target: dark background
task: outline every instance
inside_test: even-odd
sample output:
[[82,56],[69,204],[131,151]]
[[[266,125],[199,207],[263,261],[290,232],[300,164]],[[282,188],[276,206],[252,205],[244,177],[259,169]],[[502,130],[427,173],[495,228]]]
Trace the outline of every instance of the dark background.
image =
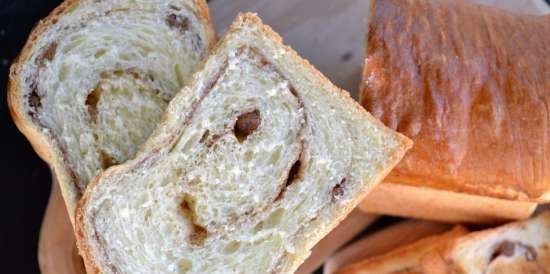
[[[0,213],[2,217],[0,223],[0,258],[2,258],[1,273],[39,273],[37,258],[37,248],[40,225],[50,192],[51,182],[50,173],[46,164],[36,155],[24,136],[17,130],[11,118],[7,104],[7,81],[10,65],[21,49],[34,24],[40,19],[44,17],[62,1],[58,0],[0,0],[0,86],[3,92],[0,98],[0,114],[1,118],[0,139],[2,146],[0,161]],[[368,230],[372,231],[396,220],[386,219]]]
[[2,92],[0,99],[0,114],[1,118],[0,139],[2,144],[0,170],[0,213],[2,217],[0,223],[0,253],[2,265],[0,272],[8,274],[15,273],[39,273],[36,252],[40,225],[51,187],[49,170],[46,164],[36,155],[24,136],[17,130],[11,118],[7,104],[7,81],[10,65],[19,52],[32,28],[37,21],[45,16],[62,1],[56,0],[0,0],[0,85]]

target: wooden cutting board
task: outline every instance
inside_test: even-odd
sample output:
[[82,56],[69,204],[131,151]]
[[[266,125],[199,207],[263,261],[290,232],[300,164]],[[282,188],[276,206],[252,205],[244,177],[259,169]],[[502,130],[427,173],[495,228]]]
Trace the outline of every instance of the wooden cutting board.
[[[236,0],[211,0],[209,4],[215,27],[218,35],[223,35],[238,12],[250,11],[258,13],[261,18],[283,37],[285,43],[291,46],[302,56],[307,59],[338,86],[350,92],[355,99],[357,97],[363,58],[364,34],[366,30],[365,15],[369,4],[368,0]],[[54,180],[49,204],[44,217],[40,238],[38,255],[40,268],[43,274],[83,274],[84,270],[76,251],[72,229],[57,185]],[[307,273],[313,270],[336,248],[340,246],[374,220],[374,216],[353,214],[350,220],[344,222],[342,227],[320,243],[307,263],[301,268],[300,273]],[[474,2],[493,5],[511,10],[534,14],[550,13],[550,8],[541,0],[475,0]]]
[[77,252],[73,228],[70,222],[68,213],[64,203],[58,183],[54,178],[52,182],[51,194],[48,203],[43,220],[39,237],[38,254],[39,267],[43,274],[85,274],[83,263]]

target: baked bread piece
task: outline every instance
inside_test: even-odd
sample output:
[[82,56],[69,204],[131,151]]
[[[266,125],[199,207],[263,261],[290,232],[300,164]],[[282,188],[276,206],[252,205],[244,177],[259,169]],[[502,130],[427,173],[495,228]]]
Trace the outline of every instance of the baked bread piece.
[[128,0],[116,1],[68,0],[58,7],[35,27],[20,55],[11,68],[8,99],[13,118],[18,127],[30,141],[36,151],[52,168],[59,182],[72,220],[77,202],[89,181],[98,171],[133,157],[139,145],[145,141],[157,124],[169,101],[187,82],[192,74],[214,43],[214,36],[206,3],[202,0]]
[[376,183],[381,180],[400,159],[411,144],[407,138],[390,130],[374,119],[344,91],[337,88],[291,49],[282,45],[281,38],[251,13],[239,16],[189,85],[180,92],[169,105],[161,124],[134,159],[109,169],[93,180],[77,209],[77,239],[80,252],[90,273],[293,273],[315,244],[347,215]]
[[535,16],[514,14],[489,7],[478,6],[462,1],[424,0],[389,0],[374,2],[367,39],[366,57],[360,102],[377,118],[415,141],[414,147],[386,179],[391,182],[507,199],[543,202],[550,201],[550,55],[548,48],[550,41],[550,16]]
[[550,273],[550,211],[523,222],[513,223],[496,228],[472,233],[449,242],[447,246],[441,250],[436,250],[425,256],[422,261],[423,272],[427,274],[457,274],[461,273],[476,274],[505,274],[528,273],[539,274]]
[[348,266],[337,272],[339,274],[394,274],[415,273],[422,274],[421,259],[422,257],[436,248],[456,238],[466,234],[467,230],[461,226],[456,226],[451,230],[439,235],[430,236],[419,240],[411,244],[399,247],[387,253],[366,259]]
[[[384,254],[405,245],[411,244],[421,239],[434,235],[441,234],[452,229],[451,225],[419,220],[406,220],[373,233],[339,250],[335,253],[324,263],[323,270],[323,274],[333,274],[344,267],[361,261],[368,258]],[[379,184],[376,188],[384,184]]]

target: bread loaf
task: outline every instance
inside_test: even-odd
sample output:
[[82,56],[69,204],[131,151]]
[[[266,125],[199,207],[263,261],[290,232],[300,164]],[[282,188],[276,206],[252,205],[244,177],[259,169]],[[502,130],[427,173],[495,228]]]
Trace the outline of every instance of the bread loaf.
[[193,0],[117,1],[67,0],[36,26],[17,60],[11,68],[8,99],[13,118],[20,130],[24,133],[40,156],[51,166],[61,186],[62,192],[72,220],[76,203],[91,178],[99,171],[133,157],[138,147],[149,135],[156,126],[166,106],[175,93],[185,85],[214,42],[213,32],[206,3],[202,0]]
[[473,5],[464,1],[429,0],[388,0],[374,1],[367,38],[366,56],[360,100],[363,106],[390,127],[406,135],[416,142],[413,148],[387,178],[389,182],[512,200],[550,202],[550,55],[548,48],[550,41],[550,16],[536,16],[515,14],[489,7]]
[[160,125],[134,159],[108,169],[92,181],[77,209],[77,242],[89,273],[293,273],[315,244],[347,215],[376,183],[380,181],[399,160],[411,144],[408,139],[390,130],[374,119],[344,91],[337,88],[291,49],[282,45],[280,37],[251,13],[239,16],[190,83],[171,101]]

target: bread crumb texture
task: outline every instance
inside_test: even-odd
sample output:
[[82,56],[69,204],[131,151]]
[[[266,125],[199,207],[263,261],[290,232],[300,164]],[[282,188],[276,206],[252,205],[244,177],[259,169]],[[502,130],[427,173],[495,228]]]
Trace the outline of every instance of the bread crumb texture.
[[190,1],[143,1],[80,1],[68,4],[60,15],[51,20],[34,42],[29,54],[21,65],[18,83],[23,94],[22,103],[26,113],[32,117],[33,121],[43,128],[43,132],[58,144],[65,157],[64,162],[74,173],[78,189],[83,192],[88,182],[98,171],[131,158],[157,125],[169,101],[187,82],[200,61],[205,56],[209,42],[204,25],[200,22]]
[[335,87],[292,51],[281,44],[279,38],[253,15],[248,14],[240,17],[189,86],[176,96],[169,106],[166,120],[147,143],[147,149],[126,164],[109,170],[88,190],[81,206],[83,217],[78,225],[84,233],[79,242],[88,264],[92,262],[106,273],[292,273],[307,256],[310,248],[346,215],[401,157],[409,144],[407,140],[389,130],[373,119],[346,94]]

